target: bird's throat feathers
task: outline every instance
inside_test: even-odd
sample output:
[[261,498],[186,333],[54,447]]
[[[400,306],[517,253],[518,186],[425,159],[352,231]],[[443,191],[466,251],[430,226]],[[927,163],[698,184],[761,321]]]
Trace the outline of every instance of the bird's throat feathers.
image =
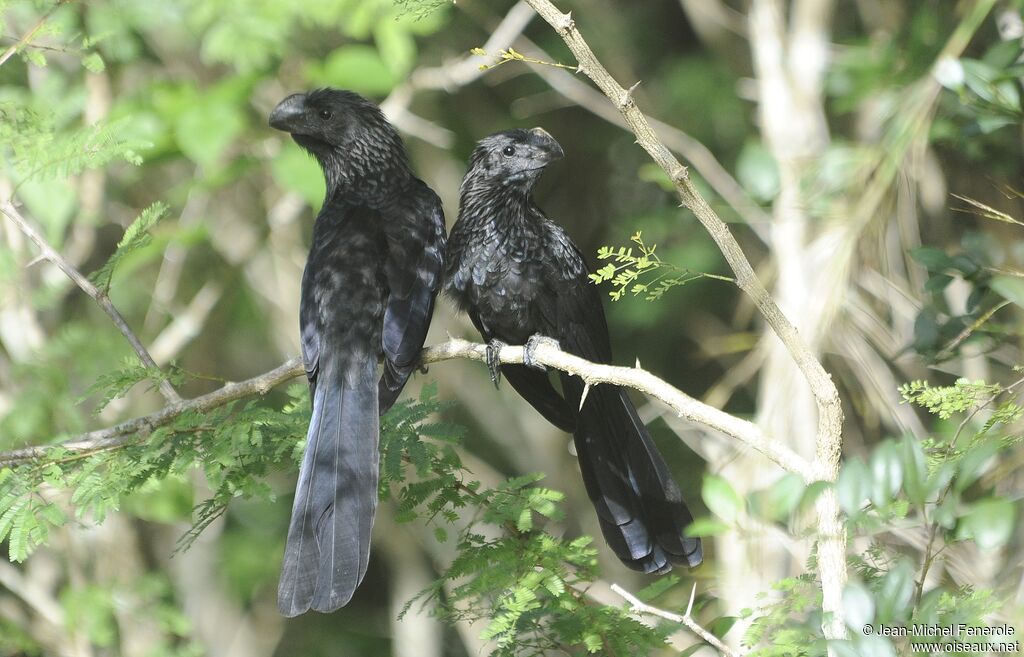
[[508,223],[527,223],[537,221],[543,217],[532,198],[532,185],[511,185],[495,184],[489,181],[466,177],[460,191],[460,204],[459,219],[466,221],[496,221]]
[[325,205],[336,199],[358,200],[374,205],[386,200],[391,195],[403,189],[414,177],[402,140],[394,130],[371,131],[343,147],[323,145],[311,148],[300,142],[315,158],[323,169],[326,185]]

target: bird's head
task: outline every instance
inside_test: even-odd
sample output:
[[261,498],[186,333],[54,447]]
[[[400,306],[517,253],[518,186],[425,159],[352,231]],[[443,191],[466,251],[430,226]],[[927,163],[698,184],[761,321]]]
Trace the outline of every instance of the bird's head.
[[479,141],[472,153],[466,179],[489,185],[497,185],[530,189],[548,164],[564,155],[562,148],[552,136],[540,127],[530,129],[514,129],[493,134]]
[[288,96],[275,107],[269,118],[269,125],[273,128],[289,133],[296,142],[316,158],[324,169],[329,184],[371,175],[382,167],[406,163],[406,156],[401,139],[377,105],[358,94],[351,91],[326,88]]

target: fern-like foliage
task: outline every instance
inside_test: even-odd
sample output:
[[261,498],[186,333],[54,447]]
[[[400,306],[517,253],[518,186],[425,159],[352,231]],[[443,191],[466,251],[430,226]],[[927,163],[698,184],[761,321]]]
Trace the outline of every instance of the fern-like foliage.
[[148,207],[128,226],[119,242],[115,251],[101,268],[92,274],[90,278],[96,286],[105,291],[109,290],[115,270],[122,261],[133,252],[150,244],[152,240],[151,229],[166,215],[169,208],[166,204],[158,201]]
[[696,272],[664,262],[656,253],[657,245],[646,245],[642,237],[642,232],[638,231],[629,238],[637,247],[619,246],[621,247],[603,246],[598,249],[597,257],[601,260],[612,261],[588,275],[594,284],[610,282],[613,288],[608,295],[615,301],[620,300],[627,292],[633,296],[643,295],[646,301],[656,301],[672,288],[681,286],[701,278],[709,278],[732,282],[732,278],[704,272]]
[[[464,466],[458,452],[463,429],[438,419],[448,404],[437,399],[435,386],[427,385],[418,399],[402,400],[381,420],[381,496],[394,499],[400,520],[432,523],[436,541],[454,543],[457,555],[437,580],[405,606],[433,600],[433,613],[446,622],[462,620],[485,621],[484,638],[495,641],[498,656],[543,655],[555,650],[571,653],[645,654],[662,645],[673,626],[646,627],[623,608],[605,606],[590,599],[585,592],[600,577],[590,537],[561,538],[551,525],[563,519],[562,493],[539,485],[543,475],[533,474],[511,479],[491,488],[483,487]],[[147,485],[201,471],[213,495],[194,508],[193,527],[180,540],[179,549],[185,549],[237,498],[274,499],[266,478],[274,471],[295,468],[301,459],[309,413],[307,387],[297,383],[287,389],[288,400],[278,408],[257,400],[235,402],[201,412],[188,412],[146,435],[131,437],[120,448],[98,453],[75,452],[59,445],[49,448],[39,461],[0,470],[0,540],[7,538],[10,559],[20,561],[48,539],[52,529],[69,521],[98,523]],[[92,390],[104,404],[154,376],[143,368],[130,366],[104,377]]]
[[445,621],[487,621],[482,637],[498,644],[497,656],[544,655],[556,650],[571,653],[646,654],[664,643],[668,627],[648,628],[620,608],[603,606],[588,598],[585,591],[599,576],[590,536],[566,540],[546,531],[548,521],[562,520],[562,493],[537,485],[543,475],[533,474],[511,479],[489,490],[473,479],[460,460],[455,446],[462,431],[458,427],[432,421],[429,416],[443,406],[434,397],[434,389],[428,386],[419,400],[399,403],[384,419],[382,427],[382,493],[388,490],[398,503],[400,520],[423,518],[434,524],[434,536],[441,542],[454,541],[458,555],[437,580],[406,605],[403,615],[415,604],[433,600],[433,613]]
[[0,103],[0,153],[9,161],[20,180],[58,178],[76,174],[88,168],[97,168],[119,159],[137,165],[142,163],[140,151],[148,147],[148,143],[125,137],[127,119],[104,121],[88,126],[57,130],[51,119],[17,103]]

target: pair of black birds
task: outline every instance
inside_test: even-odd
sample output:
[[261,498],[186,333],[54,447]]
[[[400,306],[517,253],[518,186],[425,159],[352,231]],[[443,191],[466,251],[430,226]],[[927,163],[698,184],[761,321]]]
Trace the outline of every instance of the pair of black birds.
[[[531,190],[547,164],[563,155],[560,145],[543,129],[504,131],[478,142],[461,187],[459,217],[447,239],[440,198],[412,172],[401,138],[373,103],[349,91],[323,89],[287,97],[271,112],[270,126],[288,133],[321,164],[326,180],[326,197],[315,223],[311,249],[302,280],[300,316],[302,353],[310,385],[313,409],[291,517],[278,596],[280,613],[290,617],[312,609],[326,613],[347,604],[366,572],[378,490],[378,420],[393,404],[418,363],[438,292],[443,287],[494,349],[504,343],[527,345],[528,362],[541,335],[557,340],[564,350],[594,362],[611,363],[610,341],[598,289],[590,283],[584,257],[562,229],[544,215],[531,198]],[[500,365],[489,362],[495,383],[500,374],[552,424],[573,435],[586,490],[594,505],[605,540],[625,566],[648,573],[666,573],[675,563],[694,567],[702,561],[701,541],[683,534],[692,518],[664,461],[623,388],[597,385],[586,394],[581,379],[563,374],[559,393],[542,365]],[[383,357],[383,370],[378,383],[378,360]]]

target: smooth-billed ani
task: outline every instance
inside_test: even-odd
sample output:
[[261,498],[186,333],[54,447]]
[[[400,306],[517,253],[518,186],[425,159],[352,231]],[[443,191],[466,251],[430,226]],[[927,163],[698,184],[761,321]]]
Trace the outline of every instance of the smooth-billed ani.
[[[444,219],[439,197],[413,173],[401,138],[373,103],[350,91],[324,89],[286,97],[270,114],[270,126],[288,133],[319,162],[326,180],[326,198],[314,224],[311,248],[302,279],[300,321],[302,352],[310,387],[313,408],[295,494],[278,594],[279,611],[289,618],[311,609],[327,613],[347,604],[366,572],[377,495],[379,415],[391,407],[416,366],[442,279],[445,244]],[[378,385],[377,362],[383,356],[383,371]]]
[[[563,155],[560,145],[544,129],[512,130],[486,137],[477,144],[462,184],[459,216],[449,235],[445,289],[490,344],[489,354],[502,343],[525,344],[528,362],[540,336],[555,338],[566,351],[598,363],[612,362],[608,330],[598,289],[588,280],[588,270],[581,254],[562,228],[546,217],[534,202],[530,192],[547,164]],[[554,425],[573,434],[585,487],[596,509],[605,539],[625,566],[646,572],[665,572],[675,564],[697,566],[703,561],[700,539],[684,536],[683,530],[692,520],[680,491],[624,389],[604,384],[591,387],[584,400],[584,383],[577,377],[561,374],[562,393],[558,392],[542,366],[528,365],[500,365],[500,371],[516,390]],[[491,360],[493,379],[500,377]]]

